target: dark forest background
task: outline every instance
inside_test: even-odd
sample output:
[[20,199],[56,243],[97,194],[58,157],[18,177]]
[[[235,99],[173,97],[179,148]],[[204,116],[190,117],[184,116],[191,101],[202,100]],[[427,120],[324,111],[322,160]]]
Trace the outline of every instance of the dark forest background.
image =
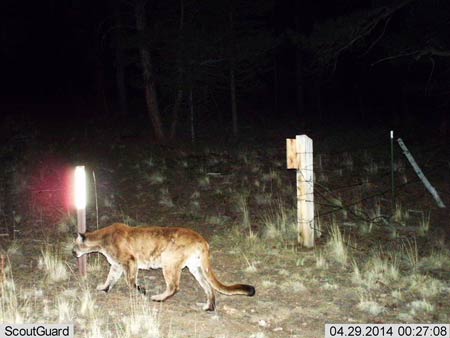
[[247,131],[275,127],[316,128],[339,125],[356,126],[382,125],[395,128],[428,127],[444,136],[448,133],[450,78],[450,2],[439,0],[382,0],[360,1],[291,0],[279,1],[219,0],[211,1],[179,0],[17,1],[1,1],[0,41],[1,61],[0,97],[4,120],[21,113],[27,120],[32,116],[50,123],[57,121],[64,123],[79,116],[100,121],[114,121],[119,126],[135,123],[154,140],[165,142],[171,140],[224,134],[236,137]]

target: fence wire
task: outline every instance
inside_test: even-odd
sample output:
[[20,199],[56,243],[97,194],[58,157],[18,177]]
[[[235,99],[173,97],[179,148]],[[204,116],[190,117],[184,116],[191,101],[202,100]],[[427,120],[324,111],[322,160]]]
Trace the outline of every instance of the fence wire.
[[[315,182],[314,194],[320,197],[321,201],[316,200],[312,201],[306,199],[307,202],[314,202],[315,205],[331,208],[331,210],[319,213],[314,216],[314,221],[309,225],[311,229],[320,233],[326,232],[316,227],[315,221],[322,217],[340,213],[344,211],[351,215],[355,219],[371,224],[375,224],[385,226],[391,226],[395,225],[400,226],[404,225],[394,219],[394,209],[391,213],[384,215],[378,215],[374,217],[370,217],[369,213],[361,209],[356,212],[351,208],[357,205],[392,193],[392,188],[377,191],[369,195],[342,205],[339,205],[334,201],[339,200],[339,196],[335,196],[336,193],[362,186],[368,183],[364,181],[359,181],[347,185],[343,185],[331,188],[326,187],[322,184]],[[420,145],[420,154],[423,159],[426,155],[431,154],[425,162],[424,170],[426,171],[426,175],[433,177],[441,169],[446,168],[450,168],[450,163],[448,159],[443,159],[435,161],[435,165],[431,166],[427,165],[431,158],[435,158],[441,152],[448,152],[448,149],[443,147],[442,144],[427,144],[423,147],[423,143],[416,142],[414,143],[408,142],[410,148]],[[337,154],[351,153],[365,151],[376,148],[381,146],[388,147],[390,141],[386,140],[363,147],[356,147],[338,151],[322,152],[318,155]],[[403,183],[395,185],[396,195],[406,191],[408,187],[422,181],[418,176]],[[379,181],[391,175],[391,169],[374,176]],[[394,172],[397,173],[413,168],[407,165],[394,167]],[[450,195],[450,191],[442,189],[437,189],[441,192]],[[337,169],[327,170],[321,169],[319,172],[331,172]],[[298,198],[307,197],[299,194]],[[396,158],[403,158],[403,154]],[[305,169],[309,171],[314,169]]]

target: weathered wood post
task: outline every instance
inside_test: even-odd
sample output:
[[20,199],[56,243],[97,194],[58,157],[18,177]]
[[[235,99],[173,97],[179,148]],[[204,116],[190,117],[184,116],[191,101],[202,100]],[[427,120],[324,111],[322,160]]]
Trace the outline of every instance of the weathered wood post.
[[[77,219],[78,233],[86,233],[86,203],[87,199],[86,194],[86,181],[85,166],[77,166],[75,169],[75,204],[77,211]],[[77,263],[80,275],[85,278],[87,271],[87,256],[83,255],[77,259]]]
[[298,242],[306,247],[314,247],[314,196],[313,153],[313,140],[306,135],[297,135],[295,139],[286,139],[287,149],[287,169],[296,169],[297,212]]

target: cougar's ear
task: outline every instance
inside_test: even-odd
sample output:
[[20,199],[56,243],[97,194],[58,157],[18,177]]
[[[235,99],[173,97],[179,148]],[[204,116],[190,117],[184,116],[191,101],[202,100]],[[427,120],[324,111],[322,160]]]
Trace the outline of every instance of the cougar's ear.
[[86,237],[84,233],[78,233],[77,242],[80,242],[81,243],[85,241]]

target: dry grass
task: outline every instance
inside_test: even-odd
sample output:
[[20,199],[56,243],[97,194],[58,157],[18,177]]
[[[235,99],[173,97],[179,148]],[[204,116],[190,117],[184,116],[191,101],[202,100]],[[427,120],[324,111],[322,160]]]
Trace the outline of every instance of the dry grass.
[[262,216],[263,230],[263,237],[269,239],[273,240],[277,240],[281,242],[290,241],[295,241],[297,237],[297,227],[295,217],[296,213],[295,210],[286,208],[282,202],[283,201],[278,200],[274,206],[268,209],[267,213]]
[[345,244],[344,238],[338,226],[335,224],[330,227],[330,236],[329,240],[327,244],[328,251],[328,255],[335,261],[342,265],[346,265],[348,261],[349,255],[346,243]]
[[364,265],[363,269],[360,269],[355,261],[353,263],[353,267],[352,282],[355,284],[370,290],[371,289],[376,289],[384,285],[390,285],[400,279],[400,272],[395,257],[383,257],[379,254],[373,254]]
[[[128,315],[122,316],[119,322],[114,318],[114,312],[110,312],[100,309],[88,286],[81,280],[78,288],[68,288],[69,273],[66,268],[60,268],[66,264],[58,255],[54,247],[46,247],[42,249],[42,257],[39,259],[47,277],[43,279],[35,278],[33,290],[22,286],[18,286],[12,276],[12,272],[9,266],[5,273],[5,279],[0,285],[0,321],[4,323],[51,323],[56,322],[62,323],[73,322],[79,324],[76,337],[100,338],[105,337],[122,337],[126,338],[149,337],[160,338],[160,321],[156,308],[149,300],[138,296],[130,296],[128,304],[123,304],[124,307],[128,307]],[[57,277],[57,273],[63,273],[65,278]]]
[[328,266],[328,264],[322,252],[318,250],[315,254],[316,262],[316,266],[317,268],[326,269]]
[[423,257],[420,260],[419,264],[419,268],[424,271],[441,270],[450,270],[450,251],[446,250],[438,250],[434,249],[429,256]]
[[158,312],[155,307],[152,306],[155,304],[149,304],[149,301],[140,297],[130,296],[128,315],[124,316],[121,320],[121,322],[118,326],[122,337],[126,338],[139,337],[159,338],[161,337],[159,328],[160,324],[158,316]]
[[[379,320],[396,318],[401,321],[430,322],[436,318],[445,322],[449,318],[440,304],[448,305],[450,286],[445,277],[450,269],[450,255],[444,239],[432,250],[424,250],[423,237],[416,241],[408,233],[402,232],[402,226],[416,227],[418,235],[431,235],[431,212],[427,211],[418,216],[411,212],[407,201],[399,199],[391,219],[385,215],[390,209],[390,202],[385,196],[367,201],[362,199],[383,189],[379,176],[386,167],[368,151],[364,157],[345,152],[342,156],[322,155],[316,158],[316,179],[330,186],[330,201],[317,200],[317,222],[325,235],[313,251],[297,246],[296,210],[290,206],[295,205],[295,185],[292,175],[285,169],[283,155],[267,162],[256,150],[234,153],[227,152],[223,158],[213,151],[177,156],[175,168],[168,169],[164,158],[156,154],[150,160],[146,154],[140,160],[120,163],[118,170],[124,170],[131,182],[129,186],[118,180],[118,188],[98,194],[103,208],[100,224],[121,219],[135,225],[162,219],[164,224],[199,227],[203,226],[213,248],[215,265],[226,280],[248,282],[257,285],[256,298],[218,298],[218,312],[214,317],[185,307],[181,314],[176,315],[170,302],[186,303],[185,295],[178,295],[166,305],[151,303],[147,298],[135,295],[125,298],[119,281],[119,293],[106,296],[93,290],[99,278],[107,273],[103,258],[89,260],[89,271],[93,272],[85,282],[72,271],[74,264],[69,257],[73,240],[70,235],[74,220],[68,217],[56,225],[58,239],[41,248],[41,241],[36,246],[37,257],[30,260],[30,266],[40,266],[40,271],[24,273],[24,258],[30,248],[25,240],[11,241],[3,253],[15,261],[16,279],[8,265],[1,283],[0,318],[2,322],[46,322],[73,321],[82,328],[77,337],[101,338],[118,337],[233,337],[226,329],[219,335],[191,328],[191,322],[215,328],[226,322],[228,327],[247,327],[253,325],[254,333],[245,333],[246,337],[287,336],[296,330],[310,327],[312,322],[342,320],[342,312],[349,320],[362,321],[375,317]],[[351,186],[355,181],[361,183],[353,189],[333,191],[333,187]],[[24,214],[13,221],[22,227],[28,217]],[[299,326],[299,313],[308,313],[309,319]],[[289,320],[280,317],[285,311],[294,318],[288,331]],[[386,223],[372,222],[369,218],[386,219]],[[170,309],[169,315],[160,309]],[[132,193],[126,196],[127,187]],[[235,330],[234,334],[245,334]]]
[[426,300],[422,299],[424,300],[416,300],[412,302],[409,304],[410,310],[411,315],[416,316],[416,315],[420,315],[424,313],[429,313],[434,311],[435,307],[430,303]]
[[411,268],[414,272],[418,268],[419,260],[420,260],[419,255],[417,243],[415,239],[411,240],[410,239],[406,239],[403,243],[403,254],[404,260],[410,269]]
[[385,307],[376,301],[375,301],[370,297],[364,296],[364,295],[360,297],[360,301],[357,306],[358,309],[370,315],[371,316],[378,316],[386,311]]
[[248,193],[242,193],[237,196],[237,205],[239,210],[240,210],[242,219],[241,223],[243,228],[247,233],[249,237],[253,237],[254,235],[251,226],[250,213],[248,201]]
[[426,212],[421,211],[421,219],[419,227],[419,235],[424,236],[429,232],[431,224],[431,213],[430,211]]
[[23,317],[16,290],[16,285],[13,278],[10,270],[8,268],[8,271],[4,272],[4,278],[0,286],[0,321],[4,323],[12,323],[21,322]]
[[60,249],[55,248],[50,246],[46,246],[45,248],[41,249],[41,256],[39,259],[39,268],[45,270],[48,282],[58,282],[63,281],[68,279],[69,273],[66,265],[61,259]]

